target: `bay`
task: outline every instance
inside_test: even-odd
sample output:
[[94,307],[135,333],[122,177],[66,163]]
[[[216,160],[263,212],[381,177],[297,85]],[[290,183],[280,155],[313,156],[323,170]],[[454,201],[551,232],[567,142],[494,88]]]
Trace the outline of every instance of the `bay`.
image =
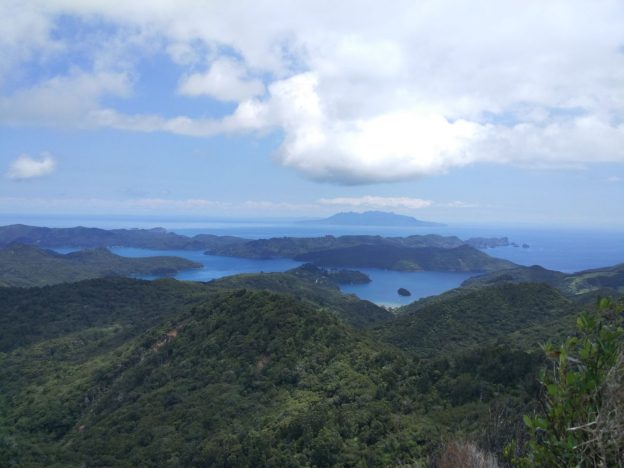
[[[521,265],[540,265],[546,268],[566,272],[572,272],[609,266],[624,262],[624,229],[559,228],[526,226],[456,225],[430,227],[330,226],[298,223],[293,221],[224,221],[169,219],[72,219],[27,220],[28,224],[38,225],[71,226],[81,225],[105,228],[137,227],[146,228],[161,226],[176,233],[190,236],[198,234],[232,235],[252,239],[289,236],[304,237],[331,235],[357,235],[406,236],[413,235],[436,234],[447,236],[454,235],[464,240],[473,237],[508,237],[510,241],[519,245],[528,244],[528,248],[510,246],[483,250],[490,255],[510,260]],[[342,286],[344,291],[376,303],[395,306],[408,303],[422,297],[438,294],[458,286],[473,274],[467,273],[423,272],[400,272],[371,269],[365,269],[372,280],[370,284]],[[182,272],[175,277],[182,280],[206,281],[229,275],[243,273],[284,271],[295,267],[301,263],[286,259],[261,260],[203,255],[203,252],[149,250],[117,247],[112,249],[116,254],[127,256],[176,255],[196,261],[204,265],[201,269]],[[400,286],[413,292],[411,297],[400,297],[396,291]]]

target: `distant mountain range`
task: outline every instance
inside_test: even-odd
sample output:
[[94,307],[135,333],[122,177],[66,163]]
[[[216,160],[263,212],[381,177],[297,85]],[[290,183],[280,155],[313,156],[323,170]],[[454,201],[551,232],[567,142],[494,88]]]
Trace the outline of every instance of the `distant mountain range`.
[[419,220],[415,218],[390,212],[378,211],[368,211],[364,212],[341,212],[324,219],[305,221],[301,221],[306,224],[327,225],[360,226],[386,226],[425,227],[446,226],[443,224]]

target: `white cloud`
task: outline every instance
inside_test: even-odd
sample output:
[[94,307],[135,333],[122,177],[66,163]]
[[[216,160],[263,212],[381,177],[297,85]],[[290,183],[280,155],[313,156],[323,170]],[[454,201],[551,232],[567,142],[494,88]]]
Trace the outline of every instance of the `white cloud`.
[[206,95],[219,100],[228,101],[241,101],[262,94],[264,90],[264,86],[261,80],[249,78],[247,71],[241,63],[235,60],[227,58],[221,58],[213,62],[207,72],[202,74],[196,73],[184,77],[179,85],[178,90],[181,94],[191,96]]
[[[17,18],[16,23],[1,26],[0,52],[16,65],[38,54],[58,54],[80,46],[51,33],[60,14],[90,19],[98,18],[118,28],[114,35],[131,38],[132,47],[152,51],[160,46],[183,70],[178,91],[189,96],[207,95],[219,100],[240,102],[234,113],[223,118],[165,117],[166,109],[153,115],[129,114],[102,105],[102,96],[129,94],[132,84],[125,65],[121,70],[113,59],[97,60],[88,74],[100,87],[81,86],[74,69],[0,98],[0,118],[5,122],[108,126],[135,131],[160,131],[204,137],[222,133],[281,131],[284,137],[277,160],[313,178],[344,183],[365,183],[410,179],[476,163],[512,164],[533,167],[579,167],[597,162],[624,163],[624,69],[624,3],[618,0],[566,0],[510,2],[440,0],[432,3],[398,0],[390,3],[350,1],[334,2],[206,2],[198,0],[157,1],[137,0],[121,2],[72,0],[19,2],[9,0],[2,4],[3,17]],[[136,54],[123,53],[124,40],[118,40],[111,55],[131,62]],[[100,57],[110,47],[105,33],[99,43],[94,38],[93,55]],[[197,71],[201,63],[211,64],[207,71]]]
[[480,206],[477,204],[457,200],[446,203],[439,203],[438,206],[448,207],[453,208],[477,208]]
[[56,166],[56,160],[49,154],[45,153],[42,154],[40,159],[35,159],[25,154],[21,155],[11,163],[7,175],[10,179],[17,180],[22,180],[45,176],[53,172]]
[[434,203],[430,200],[405,197],[391,197],[369,196],[364,196],[360,197],[341,197],[319,200],[320,205],[333,206],[364,208],[391,209],[407,209],[412,210],[425,208],[430,206]]
[[0,208],[6,212],[14,212],[18,213],[38,211],[46,213],[55,212],[78,211],[82,210],[86,213],[96,210],[104,211],[115,214],[135,213],[166,213],[178,215],[182,213],[207,215],[230,216],[234,214],[256,216],[263,213],[293,215],[320,209],[317,203],[298,203],[274,201],[248,200],[239,202],[199,198],[191,199],[159,198],[150,198],[146,197],[125,199],[87,198],[61,198],[47,197],[43,198],[31,197],[0,197]]
[[88,73],[80,71],[74,71],[67,75],[54,77],[41,82],[28,88],[23,88],[11,94],[0,97],[0,123],[17,124],[33,124],[87,126],[93,124],[88,114],[97,107],[100,98],[107,95],[120,96],[127,96],[130,91],[129,77],[125,73],[101,72]]

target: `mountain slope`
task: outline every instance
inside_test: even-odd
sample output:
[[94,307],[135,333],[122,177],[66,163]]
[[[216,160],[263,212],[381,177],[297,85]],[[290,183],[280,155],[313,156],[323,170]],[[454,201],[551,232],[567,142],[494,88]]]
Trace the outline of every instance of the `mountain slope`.
[[0,353],[11,351],[22,346],[31,346],[43,341],[55,339],[89,328],[113,330],[125,338],[144,331],[170,315],[205,300],[211,293],[201,284],[171,280],[148,281],[125,278],[107,278],[36,288],[0,288],[0,330]]
[[476,346],[482,346],[500,339],[508,342],[513,338],[516,344],[529,348],[555,335],[556,329],[567,333],[573,330],[575,316],[580,310],[578,305],[562,296],[560,292],[546,284],[502,284],[476,290],[454,290],[427,301],[419,301],[404,307],[396,319],[374,327],[374,334],[380,339],[422,356],[434,356]]
[[62,254],[28,245],[12,244],[0,250],[0,286],[17,286],[22,287],[41,286],[101,277],[121,276],[156,275],[171,275],[182,270],[202,267],[201,264],[177,257],[161,257],[129,258],[116,255],[105,249],[88,250]]
[[[332,466],[388,466],[427,463],[439,443],[456,433],[475,434],[487,429],[491,405],[518,417],[532,400],[539,361],[535,355],[509,345],[491,344],[494,315],[503,320],[501,336],[507,337],[506,321],[521,310],[525,292],[536,296],[525,304],[537,316],[566,317],[558,305],[545,286],[500,285],[516,294],[500,292],[501,300],[484,290],[469,291],[473,298],[450,314],[457,323],[436,322],[436,310],[427,315],[435,330],[419,327],[426,340],[421,349],[437,339],[438,351],[433,359],[416,359],[413,354],[377,340],[367,331],[343,324],[329,306],[320,307],[314,302],[331,291],[332,281],[307,267],[294,274],[240,276],[203,285],[169,280],[150,282],[121,278],[101,279],[34,289],[7,288],[0,290],[0,339],[0,466]],[[289,294],[233,289],[239,283],[274,288],[296,286]],[[385,331],[408,327],[400,316],[383,324]],[[449,324],[451,333],[463,330],[463,343],[451,341],[443,328]],[[315,293],[304,290],[322,278],[330,282]],[[489,303],[510,305],[482,310]],[[533,333],[533,329],[517,328],[516,333]]]
[[[6,416],[0,426],[0,440],[11,440],[12,452],[0,453],[0,461],[12,460],[21,465],[116,466],[129,464],[199,466],[230,466],[366,464],[385,465],[422,459],[431,448],[433,424],[419,409],[419,395],[408,382],[418,374],[417,363],[343,325],[334,316],[287,297],[265,292],[240,291],[217,294],[200,306],[167,319],[166,323],[108,352],[74,363],[71,356],[80,355],[80,346],[92,349],[93,343],[78,344],[84,335],[69,335],[67,341],[54,340],[0,357],[0,380],[3,384],[3,395],[11,397],[11,405],[0,398],[0,407]],[[47,371],[37,367],[49,346],[60,348],[49,360]]]
[[360,327],[391,319],[393,315],[383,308],[376,305],[371,302],[359,299],[357,296],[344,294],[340,291],[333,277],[312,265],[307,264],[283,273],[268,273],[235,275],[212,281],[207,286],[214,289],[223,290],[232,290],[245,288],[255,290],[262,290],[287,294],[316,307],[321,308],[335,315],[347,324]]

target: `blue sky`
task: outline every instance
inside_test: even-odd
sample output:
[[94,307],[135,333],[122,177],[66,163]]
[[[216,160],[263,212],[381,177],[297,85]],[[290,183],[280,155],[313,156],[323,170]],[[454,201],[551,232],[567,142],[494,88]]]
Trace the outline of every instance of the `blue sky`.
[[623,226],[624,180],[624,6],[618,1],[474,2],[469,9],[453,1],[368,3],[345,1],[330,8],[322,2],[285,2],[129,1],[120,5],[102,0],[49,2],[2,0],[0,14],[13,20],[0,26],[0,214],[125,215],[180,215],[192,217],[314,217],[347,210],[383,209],[445,222]]

